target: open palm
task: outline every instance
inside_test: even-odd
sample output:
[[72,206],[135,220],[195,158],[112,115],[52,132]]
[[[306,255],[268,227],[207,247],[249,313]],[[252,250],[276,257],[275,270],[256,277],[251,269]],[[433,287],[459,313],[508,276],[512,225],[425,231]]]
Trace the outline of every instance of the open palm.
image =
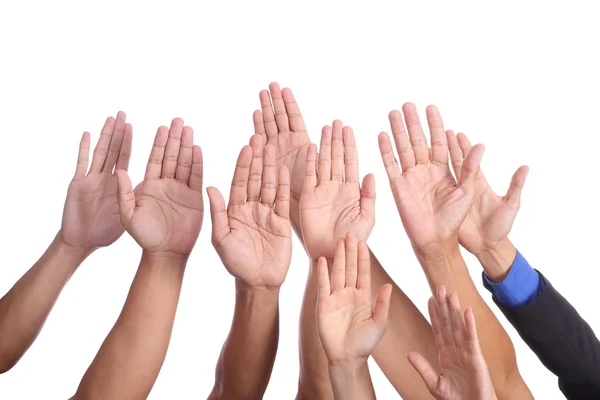
[[313,260],[323,257],[331,260],[334,254],[336,239],[345,236],[347,232],[352,232],[361,240],[367,239],[375,223],[375,184],[373,174],[366,175],[363,181],[362,191],[359,183],[358,160],[354,136],[351,127],[343,127],[341,121],[334,121],[333,128],[328,126],[323,128],[317,167],[317,154],[315,145],[311,145],[307,153],[307,160],[305,188],[300,201],[300,217],[303,237],[308,253]]
[[122,224],[145,251],[153,253],[167,253],[185,256],[190,254],[200,231],[203,217],[202,180],[202,155],[200,147],[193,145],[193,132],[191,128],[183,126],[183,121],[176,117],[169,128],[163,126],[158,129],[144,180],[132,191],[131,181],[124,171],[117,171],[119,190],[119,202]]
[[251,146],[245,146],[239,154],[227,209],[222,194],[215,188],[208,188],[213,226],[212,241],[224,265],[231,274],[249,286],[271,289],[279,288],[283,284],[291,259],[291,228],[289,218],[289,176],[286,166],[281,167],[277,178],[275,155],[275,149],[271,144],[263,147],[260,135],[254,135],[251,140]]
[[335,256],[330,279],[327,267],[327,261],[323,258],[319,258],[319,290],[317,306],[317,323],[319,335],[326,355],[330,363],[364,360],[368,358],[385,333],[391,288],[389,283],[381,289],[374,310],[371,301],[371,291],[369,251],[364,241],[357,245],[356,237],[349,232],[345,239],[339,239],[335,252]]
[[86,174],[88,166],[90,143],[90,134],[85,132],[82,138],[79,151],[78,164],[75,175],[69,186],[63,214],[60,236],[63,242],[70,246],[84,248],[92,250],[98,247],[108,246],[114,242],[123,234],[124,230],[120,221],[117,196],[117,182],[112,168],[127,170],[132,146],[132,130],[131,125],[125,123],[126,118],[125,113],[119,112],[116,119],[111,117],[107,119],[96,147],[90,169]]
[[287,88],[281,90],[278,83],[274,82],[269,85],[269,91],[265,90],[261,91],[259,95],[262,110],[255,111],[253,117],[255,129],[255,133],[261,136],[264,144],[274,145],[276,152],[276,165],[278,170],[285,165],[289,171],[291,184],[291,200],[297,205],[300,199],[304,184],[306,165],[306,154],[310,141],[301,113],[291,90]]
[[474,198],[474,181],[484,149],[482,145],[477,145],[469,152],[462,166],[462,173],[458,182],[453,178],[448,165],[448,146],[439,111],[433,106],[427,107],[427,117],[430,129],[432,148],[430,152],[414,104],[408,103],[402,107],[408,128],[408,137],[400,112],[394,110],[390,114],[390,121],[397,151],[399,155],[402,171],[398,166],[388,135],[382,131],[379,137],[379,145],[397,207],[409,238],[415,247],[420,248],[458,234],[458,230],[468,213]]
[[[477,174],[475,181],[475,199],[471,210],[459,231],[459,241],[470,253],[477,254],[495,248],[497,244],[508,236],[513,224],[520,206],[520,197],[528,172],[528,166],[521,166],[514,174],[509,188],[504,198],[494,193],[481,170]],[[472,146],[465,134],[459,133],[456,137],[452,131],[446,131],[450,154],[456,177],[459,177],[464,158]]]
[[486,363],[479,344],[474,316],[470,307],[464,313],[465,327],[457,294],[447,295],[445,287],[441,286],[436,290],[437,304],[432,297],[428,305],[435,340],[438,351],[441,374],[438,375],[428,361],[419,353],[411,352],[408,357],[409,361],[421,376],[433,396],[439,400],[489,400],[496,399],[495,393]]

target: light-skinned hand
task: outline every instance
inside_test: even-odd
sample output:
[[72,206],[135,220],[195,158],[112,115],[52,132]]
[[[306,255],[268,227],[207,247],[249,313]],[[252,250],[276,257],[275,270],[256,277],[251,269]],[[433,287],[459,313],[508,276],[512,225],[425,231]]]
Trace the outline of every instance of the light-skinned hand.
[[459,300],[456,293],[447,295],[445,286],[439,286],[436,291],[436,300],[430,299],[428,305],[435,341],[438,351],[441,371],[439,375],[422,355],[416,352],[409,353],[408,360],[422,377],[432,395],[439,400],[493,400],[497,399],[487,366],[479,343],[474,314],[470,307],[466,309],[463,320]]

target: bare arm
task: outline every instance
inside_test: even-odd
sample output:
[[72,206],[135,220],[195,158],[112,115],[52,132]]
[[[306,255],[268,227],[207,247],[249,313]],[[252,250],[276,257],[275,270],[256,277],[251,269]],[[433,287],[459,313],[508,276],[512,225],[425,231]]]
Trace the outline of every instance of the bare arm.
[[118,186],[118,203],[121,223],[143,250],[142,259],[121,314],[83,378],[73,399],[79,400],[115,398],[134,399],[145,399],[149,394],[162,366],[169,344],[186,264],[200,231],[203,218],[202,179],[203,170],[201,149],[193,144],[193,130],[176,117],[169,128],[163,126],[158,129],[148,163],[144,180],[133,191],[131,182],[126,172],[117,170]]
[[160,370],[167,352],[180,293],[182,281],[187,260],[179,257],[170,258],[144,253],[121,314],[102,345],[94,360],[83,377],[74,399],[104,399],[111,398],[144,399],[149,395]]
[[232,326],[217,364],[215,382],[210,398],[219,399],[257,399],[263,396],[270,378],[277,351],[279,332],[279,290],[285,279],[291,260],[291,232],[289,206],[290,189],[288,169],[283,165],[277,173],[275,148],[271,145],[264,146],[260,135],[253,135],[249,146],[245,146],[240,153],[232,183],[228,207],[219,191],[212,187],[208,189],[213,225],[212,241],[225,267],[236,279],[236,302]]
[[406,126],[399,111],[390,112],[390,120],[396,146],[400,159],[401,170],[395,158],[389,137],[385,132],[379,136],[380,149],[401,219],[432,290],[441,285],[446,285],[450,291],[456,292],[466,303],[471,305],[477,318],[483,353],[489,363],[490,373],[499,398],[514,398],[515,394],[527,398],[532,397],[518,371],[514,350],[509,337],[479,294],[471,279],[458,247],[458,231],[469,212],[475,197],[475,182],[484,148],[480,145],[474,146],[465,158],[458,181],[453,178],[448,165],[448,143],[439,112],[433,105],[426,109],[431,138],[431,151],[429,148],[414,105],[407,102],[403,107]]
[[132,142],[132,132],[131,125],[125,123],[125,113],[119,112],[116,119],[111,117],[107,119],[94,152],[94,156],[88,172],[88,165],[90,142],[90,134],[85,132],[81,139],[76,171],[70,184],[65,204],[60,231],[44,254],[0,301],[0,373],[10,370],[20,359],[36,338],[63,288],[81,263],[97,248],[110,245],[120,237],[124,230],[114,210],[117,206],[116,178],[113,174],[113,167],[127,170]]

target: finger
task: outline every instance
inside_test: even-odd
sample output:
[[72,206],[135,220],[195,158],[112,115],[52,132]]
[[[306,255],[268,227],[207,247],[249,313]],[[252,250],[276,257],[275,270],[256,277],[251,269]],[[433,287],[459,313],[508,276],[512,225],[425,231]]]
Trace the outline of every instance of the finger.
[[345,253],[345,240],[342,238],[340,238],[337,243],[336,247],[331,276],[331,289],[333,293],[338,290],[342,290],[345,286],[345,270],[346,266]]
[[457,182],[460,178],[460,171],[462,166],[463,160],[463,155],[462,151],[460,147],[456,136],[452,130],[447,130],[446,135],[451,162],[454,173],[457,180]]
[[284,165],[280,167],[278,174],[277,191],[275,203],[275,213],[281,217],[289,220],[290,206],[290,179],[289,172],[286,166]]
[[454,341],[458,346],[463,347],[465,340],[465,327],[460,306],[459,299],[457,293],[453,293],[448,296],[448,300],[450,312],[451,320],[452,324],[453,336]]
[[116,118],[110,143],[107,156],[104,164],[101,172],[112,173],[120,153],[124,135],[126,123],[126,117],[125,112],[119,111]]
[[365,241],[360,241],[358,244],[358,256],[357,278],[356,288],[361,289],[367,290],[370,294],[371,286],[370,256],[370,253],[368,247]]
[[408,360],[415,370],[419,373],[431,394],[435,394],[439,376],[438,374],[427,360],[419,353],[412,351],[408,354]]
[[402,108],[411,144],[412,145],[416,163],[420,164],[429,162],[429,153],[427,141],[423,131],[415,105],[411,103],[405,103]]
[[134,194],[132,188],[132,184],[127,172],[118,169],[115,173],[117,179],[118,197],[118,201],[121,224],[127,229],[134,213],[136,203]]
[[442,333],[445,341],[445,343],[449,344],[453,343],[452,324],[448,305],[448,301],[447,294],[445,286],[439,286],[436,291],[436,301],[439,319],[440,319]]
[[276,144],[277,137],[278,131],[272,107],[269,91],[265,90],[262,90],[259,95],[262,110],[263,120],[264,125],[268,144]]
[[463,191],[469,195],[473,196],[475,191],[475,181],[480,168],[481,161],[485,149],[483,145],[478,144],[471,148],[465,158],[461,169],[460,178],[458,184]]
[[284,101],[282,97],[282,93],[279,84],[276,82],[274,82],[269,85],[269,89],[273,105],[276,123],[279,133],[286,132],[290,130],[288,117]]
[[262,113],[260,110],[256,110],[253,114],[253,121],[255,133],[256,134],[260,135],[263,140],[262,143],[265,144],[267,143],[267,137]]
[[219,243],[223,237],[230,232],[229,222],[224,199],[222,195],[218,189],[214,187],[207,187],[207,193],[209,200],[212,225],[212,234],[213,244]]
[[332,135],[332,127],[328,126],[324,126],[322,130],[321,140],[319,149],[318,162],[318,181],[320,185],[322,181],[323,182],[331,181],[331,157]]
[[431,143],[431,161],[441,164],[448,164],[448,144],[442,119],[439,111],[437,107],[433,105],[429,105],[426,109],[426,114],[430,133]]
[[512,178],[510,186],[504,198],[514,209],[518,209],[520,205],[521,193],[525,183],[529,170],[529,166],[521,166],[515,173]]
[[342,133],[343,129],[343,125],[341,121],[335,120],[332,125],[331,155],[331,179],[335,181],[343,181],[344,165],[344,152],[343,137]]
[[387,133],[381,132],[378,137],[379,147],[383,162],[390,182],[391,183],[397,180],[401,176],[401,172],[396,159],[394,155],[389,137]]
[[77,165],[73,180],[81,179],[85,177],[88,166],[89,160],[89,153],[91,137],[89,132],[84,132],[80,141],[78,156]]
[[189,187],[194,190],[198,191],[202,191],[203,181],[203,156],[202,151],[200,146],[194,145],[192,149],[192,160],[191,175],[189,181]]
[[345,182],[355,183],[359,183],[359,173],[358,156],[356,144],[355,139],[352,128],[349,126],[343,127],[343,144],[345,176]]
[[472,147],[471,143],[467,137],[464,133],[458,133],[457,136],[457,140],[463,154],[463,159]]
[[97,144],[95,148],[91,166],[89,173],[97,173],[101,172],[105,162],[107,155],[112,136],[115,123],[115,119],[112,117],[108,117],[102,129],[100,137]]
[[373,174],[368,174],[363,178],[363,183],[361,189],[361,198],[360,203],[362,212],[373,220],[375,219],[375,208],[376,190],[375,179]]
[[177,163],[175,179],[183,184],[188,185],[190,181],[193,157],[193,128],[186,126],[183,129]]
[[413,149],[405,129],[405,124],[403,120],[402,115],[399,111],[395,110],[389,113],[389,117],[392,133],[397,151],[399,156],[401,166],[403,171],[415,166],[415,157]]
[[477,330],[475,317],[473,311],[471,307],[467,307],[464,313],[465,322],[466,328],[466,339],[470,342],[474,344],[479,348],[478,334]]
[[358,245],[357,240],[355,235],[350,232],[346,233],[345,258],[346,256],[345,277],[345,286],[348,287],[355,288],[357,284],[358,264]]
[[164,157],[165,149],[168,140],[168,136],[169,132],[167,126],[162,126],[158,128],[147,166],[145,176],[145,180],[160,179],[161,175],[163,158]]
[[311,143],[307,151],[306,160],[306,174],[304,188],[304,192],[312,191],[316,188],[317,182],[316,170],[317,158],[317,152],[316,145]]
[[181,118],[173,118],[169,131],[169,135],[164,155],[162,169],[161,178],[174,178],[175,176],[180,146],[184,123]]
[[383,326],[387,325],[388,318],[390,305],[390,301],[392,290],[392,285],[389,283],[385,283],[380,289],[377,297],[376,302],[373,313],[373,318],[375,322]]
[[260,196],[263,171],[263,146],[261,137],[258,135],[252,135],[250,142],[250,146],[252,147],[253,155],[249,174],[247,192],[247,201],[258,201]]
[[320,257],[318,261],[318,299],[321,300],[331,295],[330,281],[326,259],[324,257]]
[[307,130],[305,125],[299,108],[297,104],[294,96],[292,92],[289,88],[284,88],[282,91],[282,96],[285,106],[289,120],[289,124],[291,129],[294,133],[306,133]]
[[264,149],[264,167],[262,173],[262,185],[260,193],[260,201],[267,206],[272,207],[275,200],[277,189],[277,175],[275,155],[276,151],[275,147],[271,145],[267,145]]
[[128,170],[129,163],[131,155],[132,147],[132,125],[128,123],[125,126],[124,135],[119,155],[116,165],[115,170],[120,169],[126,171]]
[[430,317],[435,342],[438,349],[442,348],[446,343],[442,330],[442,326],[439,315],[438,307],[437,307],[435,299],[431,297],[428,302],[428,310]]
[[229,202],[229,206],[235,206],[242,205],[246,199],[249,174],[253,156],[253,148],[247,145],[242,148],[238,157],[230,192]]

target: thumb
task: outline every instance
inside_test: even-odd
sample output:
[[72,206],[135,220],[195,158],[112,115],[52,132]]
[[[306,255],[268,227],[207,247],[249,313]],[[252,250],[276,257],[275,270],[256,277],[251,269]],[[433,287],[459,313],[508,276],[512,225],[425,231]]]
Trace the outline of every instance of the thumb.
[[529,170],[528,166],[521,166],[515,173],[512,178],[510,186],[505,196],[505,200],[514,208],[518,208],[520,204],[521,192],[528,174]]
[[392,290],[392,285],[386,282],[380,289],[376,301],[373,314],[373,318],[375,322],[386,327],[387,323],[390,305],[390,301]]
[[127,173],[123,170],[116,170],[115,173],[117,180],[118,206],[119,204],[120,217],[122,225],[127,229],[134,213],[136,203],[131,181]]
[[408,355],[408,360],[415,370],[419,373],[430,392],[432,394],[437,398],[436,393],[436,389],[438,382],[439,375],[424,356],[417,352],[411,351]]
[[368,174],[364,177],[361,189],[361,209],[368,215],[374,218],[375,214],[375,208],[376,190],[375,179],[373,174]]
[[223,196],[217,188],[211,186],[206,188],[209,199],[212,227],[212,232],[213,246],[221,240],[222,237],[229,233],[229,228],[227,210],[225,206],[225,202]]
[[481,161],[485,148],[482,144],[477,144],[469,150],[463,162],[461,169],[460,178],[458,184],[461,189],[466,193],[473,196],[475,192],[475,180],[480,168]]

